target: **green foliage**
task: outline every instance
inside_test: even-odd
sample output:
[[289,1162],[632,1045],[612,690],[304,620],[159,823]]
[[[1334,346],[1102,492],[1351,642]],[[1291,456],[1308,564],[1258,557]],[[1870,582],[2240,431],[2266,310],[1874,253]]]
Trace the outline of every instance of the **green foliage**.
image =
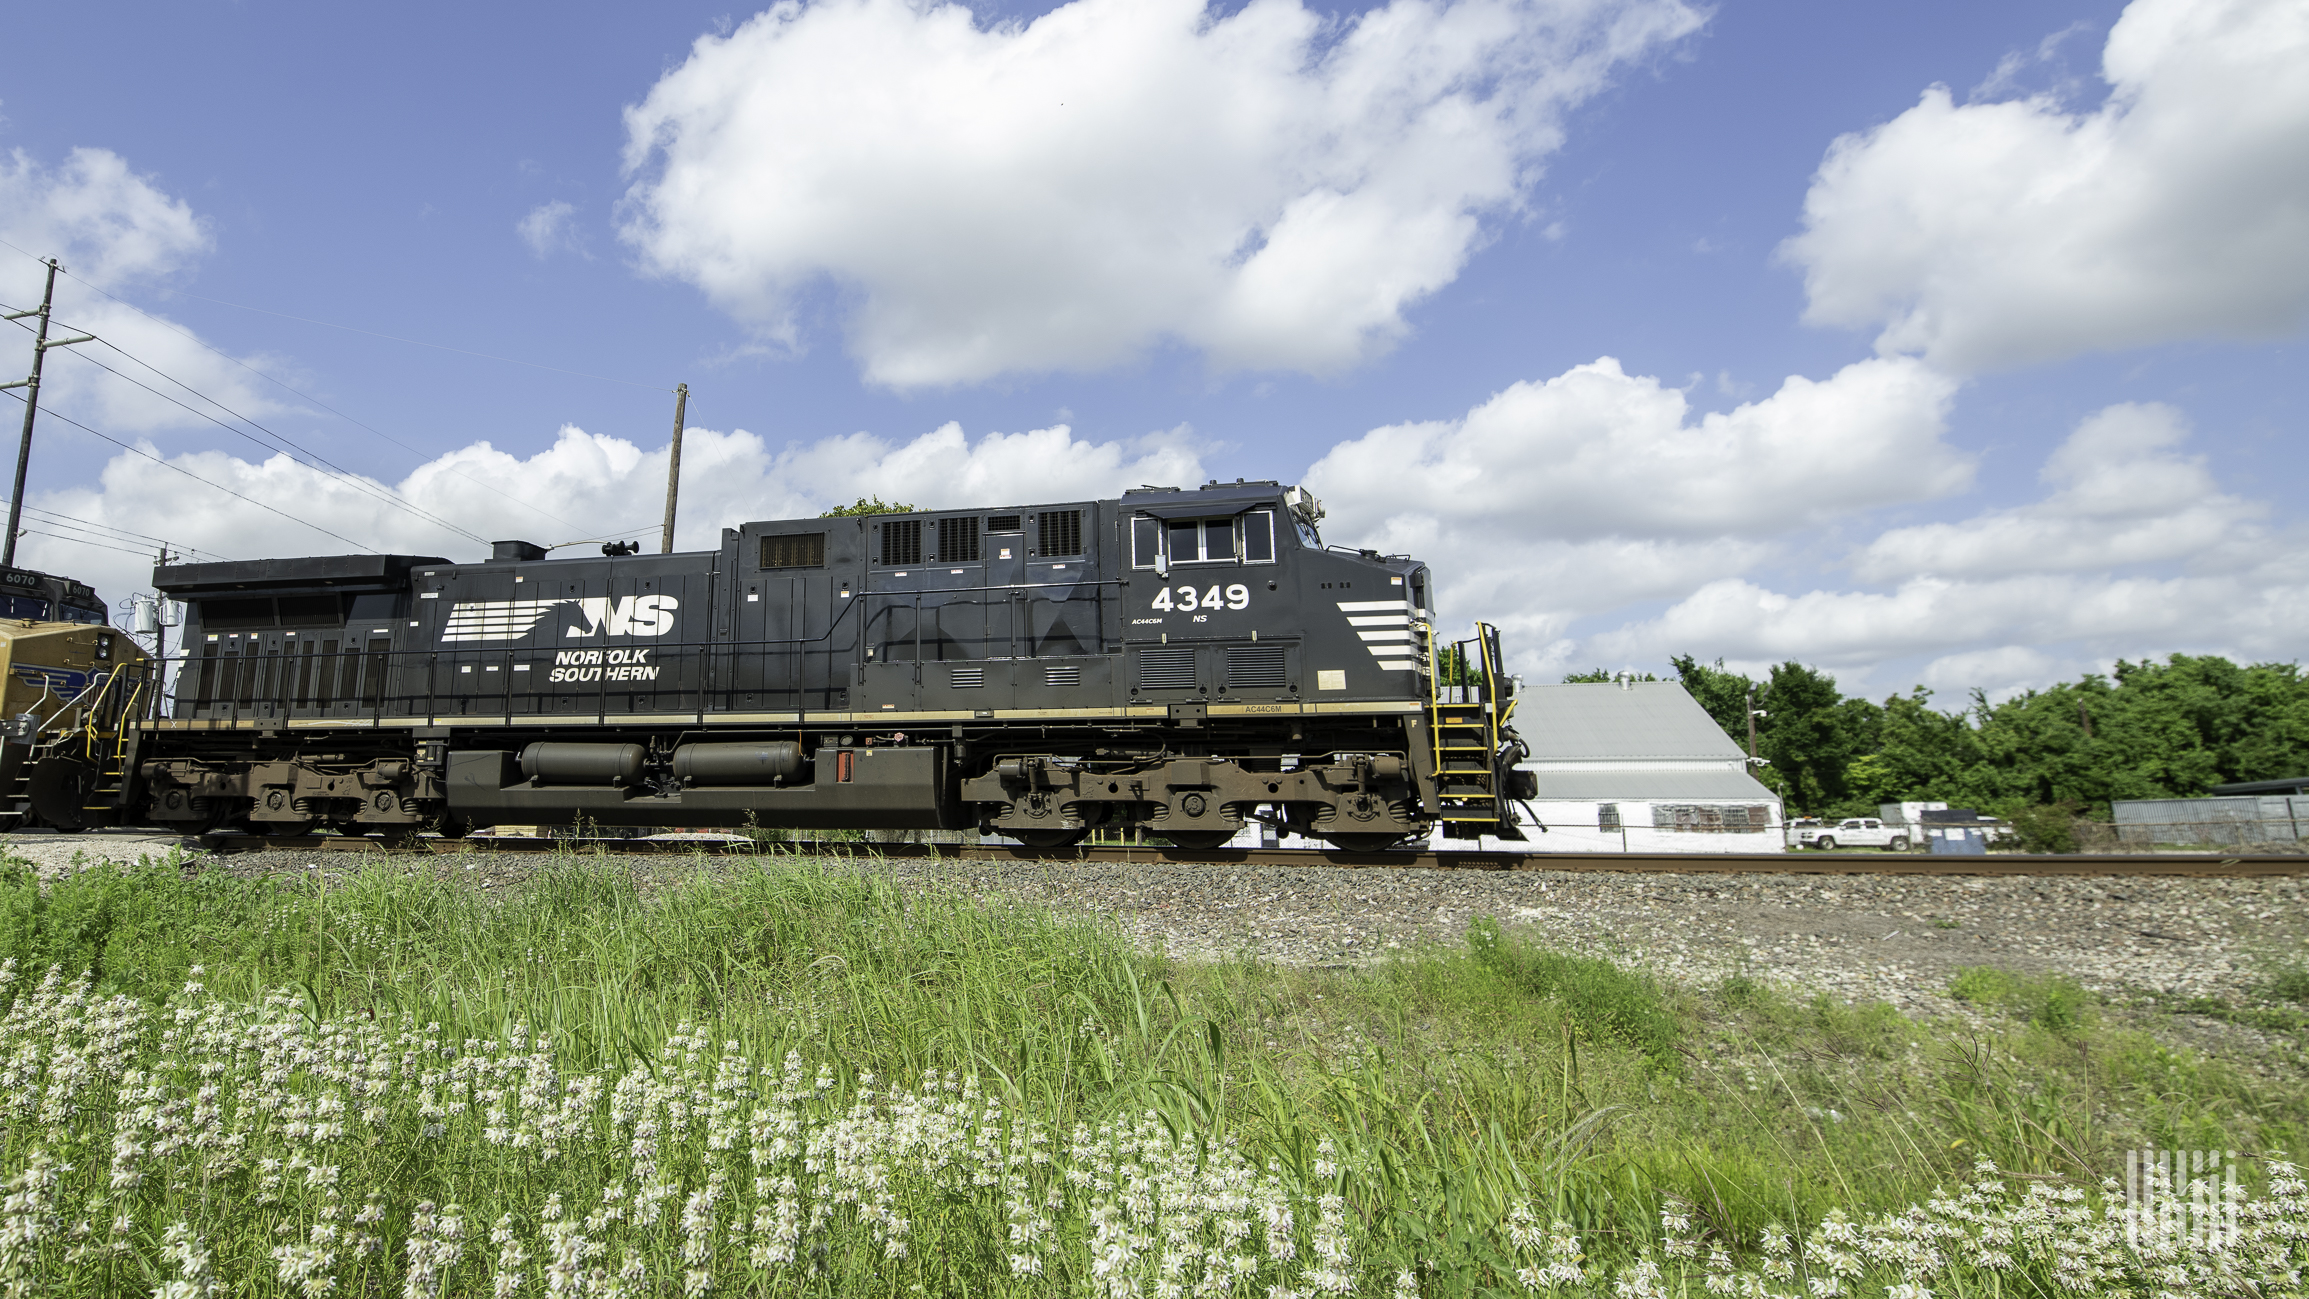
[[1831,679],[1801,664],[1781,663],[1764,683],[1684,655],[1673,660],[1683,685],[1736,743],[1746,746],[1746,690],[1759,687],[1759,750],[1773,764],[1760,775],[1786,796],[1793,812],[1827,816],[1866,815],[1884,803],[1925,799],[2033,817],[2047,842],[2074,838],[2049,809],[2068,804],[2071,817],[2105,811],[2110,800],[2201,795],[2217,784],[2309,774],[2309,679],[2296,664],[2267,663],[2241,667],[2219,656],[2172,655],[2163,661],[2119,662],[2111,676],[2093,675],[1993,704],[1976,690],[1967,708],[1954,714],[1936,709],[1922,686],[1878,703],[1841,696]]
[[1655,981],[1596,958],[1580,957],[1529,946],[1504,935],[1494,917],[1478,916],[1466,934],[1469,948],[1480,965],[1502,976],[1530,995],[1559,1002],[1579,1031],[1591,1040],[1615,1040],[1641,1052],[1657,1067],[1677,1066],[1681,1032]]
[[2309,1004],[2309,964],[2295,962],[2278,970],[2269,981],[2268,990],[2271,996],[2288,1001]]
[[[1607,684],[1619,679],[1620,673],[1628,671],[1623,669],[1618,672],[1605,668],[1597,668],[1587,671],[1567,674],[1563,679],[1563,684]],[[1646,672],[1639,675],[1628,672],[1630,679],[1652,683],[1660,679],[1654,674]]]
[[1789,802],[1792,813],[1831,816],[1874,813],[1876,804],[1854,788],[1850,771],[1855,760],[1875,750],[1881,733],[1882,710],[1865,700],[1843,698],[1831,677],[1793,661],[1775,666],[1764,683],[1725,669],[1720,660],[1710,667],[1687,655],[1672,660],[1686,689],[1737,744],[1746,747],[1750,690],[1764,715],[1755,719],[1758,754],[1769,762],[1756,774]]
[[860,498],[851,505],[835,507],[821,514],[822,518],[894,514],[906,514],[920,512],[920,507],[908,504],[885,503],[877,496]]
[[2077,822],[2080,809],[2075,803],[2062,803],[2046,806],[2010,807],[2005,815],[2021,848],[2030,853],[2067,854],[2078,852]]
[[2058,1033],[2071,1033],[2090,1024],[2094,1014],[2094,998],[2073,982],[2064,978],[2024,976],[1992,967],[1962,967],[1950,983],[1950,995],[1957,1000],[2007,1011],[2037,1026]]

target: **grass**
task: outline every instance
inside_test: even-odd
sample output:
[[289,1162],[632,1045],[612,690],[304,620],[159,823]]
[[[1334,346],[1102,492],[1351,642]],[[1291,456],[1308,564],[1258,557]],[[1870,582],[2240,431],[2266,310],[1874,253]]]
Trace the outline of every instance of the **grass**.
[[[1988,969],[1963,970],[1949,990],[1975,1017],[1933,1022],[1733,978],[1708,991],[1675,986],[1602,960],[1548,950],[1485,918],[1459,947],[1423,949],[1361,971],[1176,963],[1135,952],[1113,928],[952,896],[925,895],[805,861],[752,861],[647,892],[613,864],[564,856],[503,897],[437,877],[380,868],[339,882],[98,866],[42,887],[20,866],[0,867],[0,950],[21,976],[2,999],[22,1011],[42,970],[89,976],[84,1008],[111,996],[177,1016],[274,1015],[275,1033],[375,1035],[409,1060],[432,1050],[448,1074],[483,1045],[558,1076],[691,1089],[699,1110],[740,1105],[714,1083],[716,1051],[763,1066],[744,1104],[768,1105],[770,1064],[793,1057],[824,1073],[792,1121],[894,1132],[895,1114],[974,1104],[976,1142],[1073,1132],[1081,1187],[1128,1183],[1127,1168],[1183,1161],[1286,1213],[1302,1261],[1319,1252],[1334,1211],[1367,1289],[1408,1268],[1424,1294],[1484,1292],[1555,1255],[1506,1226],[1520,1205],[1574,1233],[1596,1277],[1657,1256],[1663,1207],[1680,1206],[1707,1241],[1754,1262],[1774,1231],[1899,1211],[1973,1178],[1976,1162],[2093,1188],[2138,1147],[2228,1149],[2297,1160],[2309,1149],[2309,1091],[2164,1044],[2069,982]],[[531,1241],[528,1274],[547,1280],[541,1187],[589,1203],[624,1174],[608,1156],[539,1167],[455,1129],[456,1157],[390,1140],[331,1165],[385,1197],[387,1235],[415,1232],[418,1196],[463,1203],[473,1238],[502,1212]],[[1030,1288],[998,1243],[1045,1211],[997,1197],[975,1202],[924,1172],[910,1282],[934,1290]],[[902,1293],[884,1275],[889,1241],[860,1219],[806,1275],[770,1272],[812,1292]],[[87,1130],[0,1127],[0,1168],[17,1178],[41,1142],[98,1142],[72,1162],[101,1189],[109,1149]],[[167,1273],[167,1228],[194,1189],[171,1182],[137,1216],[137,1266]],[[1098,1249],[1095,1210],[1050,1210],[1051,1282]],[[214,1217],[218,1267],[288,1246],[237,1238],[231,1214]],[[2294,1007],[2305,976],[2279,971],[2262,1010]],[[701,1144],[682,1175],[701,1188],[716,1158]],[[898,1088],[928,1076],[934,1103],[901,1100]],[[1273,1285],[1313,1284],[1268,1255]],[[135,1081],[114,1079],[106,1103],[124,1108]],[[304,1216],[284,1240],[338,1221]],[[780,1195],[759,1181],[760,1213]]]

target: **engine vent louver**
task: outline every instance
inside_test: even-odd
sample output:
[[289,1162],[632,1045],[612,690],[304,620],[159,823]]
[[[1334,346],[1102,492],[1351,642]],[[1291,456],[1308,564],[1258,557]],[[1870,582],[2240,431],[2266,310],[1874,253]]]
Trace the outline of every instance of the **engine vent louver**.
[[1081,676],[1080,667],[1075,665],[1047,666],[1045,670],[1045,685],[1053,687],[1075,687],[1081,685]]
[[1140,690],[1178,690],[1193,689],[1196,684],[1195,650],[1191,648],[1143,650],[1138,653],[1134,683]]
[[1073,556],[1083,554],[1081,516],[1081,510],[1047,511],[1039,515],[1038,551],[1041,556]]
[[950,669],[950,686],[954,688],[982,688],[985,683],[985,670],[983,666],[958,666]]
[[1228,648],[1226,659],[1226,688],[1232,692],[1248,690],[1283,690],[1288,684],[1286,649],[1282,647]]

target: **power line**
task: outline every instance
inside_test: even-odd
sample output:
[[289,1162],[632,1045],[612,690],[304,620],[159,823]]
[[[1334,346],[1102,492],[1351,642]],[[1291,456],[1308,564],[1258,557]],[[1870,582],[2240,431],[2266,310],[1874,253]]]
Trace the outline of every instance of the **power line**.
[[204,554],[219,559],[228,558],[215,553],[191,546],[180,546],[165,539],[108,524],[88,522],[26,504],[25,513],[39,515],[53,526],[70,526],[109,534],[116,539],[132,540],[167,546],[190,553]]
[[[278,378],[217,347],[175,323],[154,315],[85,278],[64,269],[63,274],[118,304],[183,337],[197,345],[320,408],[412,454],[421,456],[429,454],[337,409]],[[557,522],[573,527],[579,525],[459,470],[450,469],[458,476],[500,497]]]
[[29,528],[23,528],[20,535],[46,537],[71,543],[135,555],[142,557],[147,553],[143,550],[111,545],[78,537],[64,536],[60,534],[44,532]]
[[371,498],[400,509],[420,519],[485,544],[486,539],[405,500],[398,495],[338,466],[251,418],[241,414],[190,385],[167,374],[99,335],[95,341],[224,411],[273,439],[270,444],[112,368],[90,356],[80,358],[112,375],[258,445],[295,456],[300,452],[315,463],[308,467],[321,468]]
[[363,551],[379,553],[367,546],[203,477],[142,449],[121,441],[70,418],[50,412],[50,416],[116,446],[283,518]]
[[268,443],[249,434],[90,357],[83,357],[96,367],[258,445],[296,457],[300,452],[362,493],[385,504],[399,508],[424,521],[462,535],[480,544],[487,540],[390,492],[340,467],[170,375],[90,331],[90,338],[266,434],[275,441]]
[[[64,528],[72,531],[87,533],[97,540],[105,543],[120,542],[146,542],[173,547],[173,543],[101,524],[88,524],[26,505],[25,514],[43,516],[34,521],[51,528]],[[195,547],[175,547],[189,554],[200,554],[210,559],[221,560],[227,558]]]

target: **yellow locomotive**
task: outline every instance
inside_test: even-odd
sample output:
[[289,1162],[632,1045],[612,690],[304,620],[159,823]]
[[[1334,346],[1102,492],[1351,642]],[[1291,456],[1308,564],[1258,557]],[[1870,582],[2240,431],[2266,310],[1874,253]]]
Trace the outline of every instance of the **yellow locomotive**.
[[152,658],[128,634],[109,626],[102,602],[90,587],[68,578],[13,568],[0,569],[0,831],[38,824],[69,831],[115,822],[135,721],[150,709],[154,695]]

